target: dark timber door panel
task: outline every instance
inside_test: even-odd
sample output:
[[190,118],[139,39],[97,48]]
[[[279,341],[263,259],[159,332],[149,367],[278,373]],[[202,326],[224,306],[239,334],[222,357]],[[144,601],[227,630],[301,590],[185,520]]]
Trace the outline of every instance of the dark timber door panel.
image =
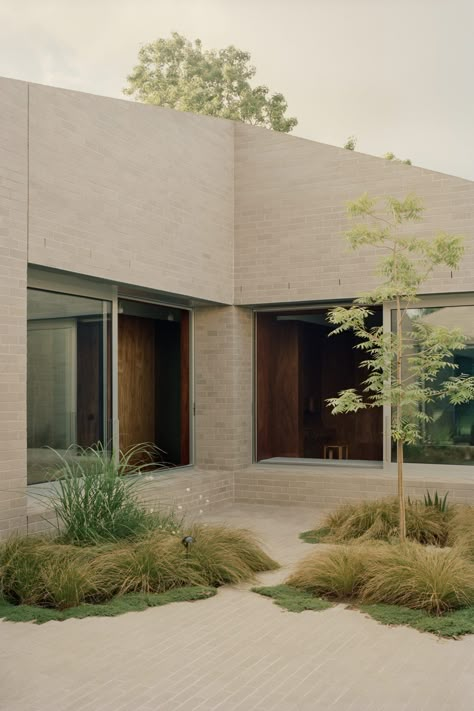
[[118,333],[119,418],[120,432],[120,449],[124,451],[137,444],[155,441],[155,323],[153,319],[149,319],[127,315],[120,315]]

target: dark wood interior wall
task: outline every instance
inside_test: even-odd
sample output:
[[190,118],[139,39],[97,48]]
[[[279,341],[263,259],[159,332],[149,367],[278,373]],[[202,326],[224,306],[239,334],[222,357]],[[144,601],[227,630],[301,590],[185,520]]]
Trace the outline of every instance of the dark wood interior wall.
[[299,332],[298,323],[290,321],[277,321],[276,316],[272,314],[257,314],[257,460],[273,457],[302,457],[303,439],[301,393],[302,388],[300,362]]
[[156,359],[155,376],[155,441],[157,446],[163,450],[163,458],[166,463],[175,465],[180,464],[181,457],[180,426],[181,413],[180,402],[181,379],[180,356],[180,322],[173,321],[155,320],[155,355]]
[[82,447],[88,447],[103,441],[104,436],[103,429],[103,410],[102,355],[102,322],[85,322],[77,321],[77,444]]
[[120,438],[120,450],[125,451],[134,445],[155,441],[155,320],[120,314],[118,328],[118,387]]
[[[354,388],[360,392],[363,387],[363,381],[367,376],[367,371],[358,366],[367,355],[355,348],[356,340],[352,334],[347,333],[323,339],[321,351],[321,370],[322,374],[321,387],[321,429],[328,444],[349,444],[349,459],[380,461],[382,457],[383,439],[383,417],[381,408],[362,410],[357,413],[342,414],[334,416],[326,404],[326,399],[337,396],[338,392],[347,388]],[[318,456],[323,457],[323,446]]]
[[275,314],[261,313],[257,315],[256,389],[257,393],[257,460],[280,456],[295,457],[324,458],[324,444],[349,444],[349,459],[381,461],[382,457],[383,417],[381,409],[367,409],[354,414],[333,416],[326,403],[327,398],[336,396],[340,390],[353,387],[360,390],[368,372],[358,366],[365,357],[363,352],[355,348],[356,340],[350,333],[328,338],[329,329],[323,326],[300,321],[278,321]]
[[181,311],[180,348],[180,373],[181,377],[180,390],[180,464],[185,465],[190,463],[190,315],[188,311]]

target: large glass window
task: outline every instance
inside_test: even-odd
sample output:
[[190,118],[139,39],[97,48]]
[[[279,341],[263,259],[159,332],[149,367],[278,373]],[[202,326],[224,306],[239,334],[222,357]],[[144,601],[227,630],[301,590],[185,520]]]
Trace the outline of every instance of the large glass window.
[[[383,455],[383,421],[381,408],[363,410],[357,413],[333,416],[326,404],[326,399],[337,395],[339,391],[348,388],[360,388],[368,372],[359,365],[365,357],[364,352],[356,348],[357,339],[350,333],[329,337],[332,326],[327,319],[327,308],[310,310],[258,313],[256,317],[256,386],[257,408],[256,447],[257,460],[280,458],[305,458],[327,462],[339,459],[368,462],[381,462]],[[371,318],[373,327],[382,324],[382,309],[377,309]]]
[[[96,445],[112,450],[112,417],[118,424],[118,445],[122,453],[145,444],[148,451],[145,461],[157,461],[163,466],[177,466],[190,464],[190,317],[186,310],[122,299],[118,303],[117,360],[118,412],[112,415],[112,357],[111,302],[102,300],[37,289],[28,289],[27,377],[28,484],[34,484],[50,480],[60,462],[54,449],[67,457],[75,457],[84,448]],[[146,456],[142,451],[136,457]]]
[[43,482],[51,477],[51,471],[59,460],[49,447],[74,457],[74,446],[87,447],[100,443],[105,447],[109,446],[111,435],[110,322],[111,302],[34,289],[28,289],[27,354],[27,440],[28,484]]
[[[423,424],[420,440],[414,445],[405,445],[405,461],[410,462],[423,462],[437,464],[474,465],[474,402],[461,405],[453,405],[444,399],[426,405],[426,412],[432,420]],[[454,374],[474,375],[474,306],[444,306],[439,307],[408,309],[404,316],[404,328],[408,334],[412,325],[418,320],[429,326],[460,328],[466,338],[466,349],[454,352],[452,360],[457,366],[456,372],[447,368],[438,375],[438,382],[440,383]],[[396,314],[392,311],[392,329],[396,327]]]

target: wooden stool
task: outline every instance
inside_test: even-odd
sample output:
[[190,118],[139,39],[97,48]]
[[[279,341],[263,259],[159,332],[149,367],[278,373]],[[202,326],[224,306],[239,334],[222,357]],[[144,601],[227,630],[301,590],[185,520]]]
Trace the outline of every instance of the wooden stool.
[[333,445],[324,445],[324,459],[334,459],[334,452],[337,451],[337,459],[349,459],[349,449],[347,444],[335,444]]

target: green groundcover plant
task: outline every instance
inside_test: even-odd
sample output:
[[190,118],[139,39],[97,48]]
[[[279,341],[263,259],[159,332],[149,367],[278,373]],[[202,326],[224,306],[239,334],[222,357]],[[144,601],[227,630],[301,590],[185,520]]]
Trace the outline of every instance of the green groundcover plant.
[[280,585],[255,587],[251,590],[263,596],[271,598],[276,604],[292,612],[301,612],[307,610],[313,610],[318,611],[328,609],[333,604],[323,598],[319,598],[303,590],[300,590],[285,584]]
[[4,599],[0,599],[0,619],[17,622],[33,622],[37,624],[42,624],[49,621],[62,621],[73,618],[82,618],[95,616],[106,617],[115,616],[129,612],[145,610],[149,607],[156,607],[175,602],[194,601],[208,599],[216,594],[216,588],[200,586],[187,586],[162,593],[137,593],[116,597],[107,603],[99,604],[82,604],[62,610],[30,605],[15,605]]
[[[423,610],[415,610],[398,605],[380,604],[352,604],[351,609],[360,611],[368,615],[381,624],[392,626],[407,626],[422,632],[430,633],[442,637],[456,639],[468,634],[474,634],[474,606],[453,611],[440,616],[435,616]],[[259,587],[253,588],[254,592],[272,599],[274,603],[289,611],[298,613],[309,610],[318,611],[326,610],[332,606],[331,602],[285,584],[269,587]]]

